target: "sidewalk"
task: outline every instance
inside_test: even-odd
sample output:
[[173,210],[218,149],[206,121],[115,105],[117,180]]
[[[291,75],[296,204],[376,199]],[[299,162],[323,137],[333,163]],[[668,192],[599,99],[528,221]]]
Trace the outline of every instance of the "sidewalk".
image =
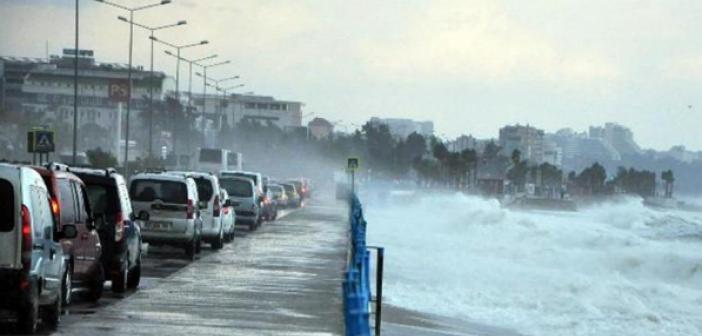
[[347,208],[345,203],[329,203],[313,205],[291,213],[275,222],[265,224],[255,233],[238,233],[234,243],[182,269],[152,288],[140,291],[126,299],[89,316],[72,317],[60,329],[60,335],[118,335],[122,336],[147,335],[343,335],[341,284],[346,255]]

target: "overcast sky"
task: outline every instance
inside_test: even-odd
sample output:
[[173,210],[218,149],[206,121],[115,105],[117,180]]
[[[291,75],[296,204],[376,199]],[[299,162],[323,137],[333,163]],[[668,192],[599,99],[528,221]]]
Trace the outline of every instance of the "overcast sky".
[[[233,63],[211,71],[216,78],[240,74],[247,91],[306,102],[306,110],[336,122],[360,124],[372,116],[434,120],[437,134],[453,137],[462,133],[483,137],[496,137],[498,128],[505,124],[526,123],[551,131],[564,127],[585,130],[589,125],[617,121],[633,129],[637,141],[646,148],[666,149],[679,143],[695,150],[702,150],[702,35],[702,1],[659,1],[445,0],[429,1],[407,0],[348,1],[198,0],[173,0],[172,4],[135,13],[135,21],[150,25],[162,25],[185,19],[189,24],[158,33],[162,39],[184,44],[208,38],[212,44],[182,52],[184,56],[195,58],[215,53]],[[47,39],[51,55],[73,45],[74,0],[0,0],[0,55],[44,57]],[[81,48],[95,50],[98,61],[127,63],[128,25],[115,19],[125,12],[92,1],[81,0]],[[148,65],[148,40],[144,31],[135,30],[135,63]],[[176,63],[157,47],[157,68],[173,75]],[[130,6],[151,3],[139,0],[112,0]],[[194,87],[201,90],[200,80]]]

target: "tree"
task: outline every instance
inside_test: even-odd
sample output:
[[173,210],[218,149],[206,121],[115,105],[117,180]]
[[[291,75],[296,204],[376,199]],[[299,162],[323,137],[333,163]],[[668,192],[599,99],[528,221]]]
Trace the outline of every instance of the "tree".
[[668,171],[663,171],[661,174],[661,179],[666,182],[665,187],[665,197],[668,198],[672,198],[673,192],[673,185],[675,180],[674,175],[672,170],[666,170]]
[[99,147],[93,150],[89,150],[85,153],[91,165],[95,168],[104,169],[106,168],[117,167],[118,163],[116,158],[111,152],[104,151]]

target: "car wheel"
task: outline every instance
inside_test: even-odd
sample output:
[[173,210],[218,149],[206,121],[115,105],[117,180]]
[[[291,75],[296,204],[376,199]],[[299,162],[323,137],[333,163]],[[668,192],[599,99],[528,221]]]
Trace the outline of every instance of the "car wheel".
[[101,263],[97,267],[96,271],[93,278],[90,290],[88,294],[88,299],[92,302],[97,302],[102,296],[104,287],[105,275],[104,269]]
[[47,307],[43,310],[42,319],[45,325],[51,330],[56,330],[60,322],[60,318],[62,311],[62,303],[63,299],[59,293],[54,303],[49,307]]
[[131,272],[129,272],[129,276],[128,278],[127,285],[129,289],[136,289],[139,285],[141,277],[141,253],[136,260],[136,264]]
[[39,301],[37,284],[32,282],[30,290],[22,305],[18,310],[17,327],[20,332],[26,334],[34,334],[37,330],[39,307]]
[[122,270],[113,275],[112,284],[112,290],[114,293],[121,294],[127,291],[127,284],[129,275],[128,262],[127,264],[128,255],[122,266]]
[[197,252],[199,240],[194,237],[193,238],[186,246],[185,249],[186,258],[191,261],[195,261],[195,256]]
[[72,267],[69,267],[64,274],[61,283],[61,290],[60,297],[62,301],[63,306],[67,307],[71,304],[72,298]]
[[211,243],[212,249],[215,250],[219,250],[223,248],[224,240],[224,235],[222,231],[220,229],[220,232],[216,240]]

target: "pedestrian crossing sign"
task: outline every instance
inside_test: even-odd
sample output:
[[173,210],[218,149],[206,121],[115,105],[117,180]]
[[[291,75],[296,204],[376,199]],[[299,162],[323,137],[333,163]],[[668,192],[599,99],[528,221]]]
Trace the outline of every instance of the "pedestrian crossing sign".
[[351,157],[347,159],[347,170],[351,171],[355,171],[359,169],[360,165],[360,159],[356,157]]
[[28,132],[28,152],[35,153],[49,153],[55,151],[54,132],[49,130],[41,129],[35,129]]

